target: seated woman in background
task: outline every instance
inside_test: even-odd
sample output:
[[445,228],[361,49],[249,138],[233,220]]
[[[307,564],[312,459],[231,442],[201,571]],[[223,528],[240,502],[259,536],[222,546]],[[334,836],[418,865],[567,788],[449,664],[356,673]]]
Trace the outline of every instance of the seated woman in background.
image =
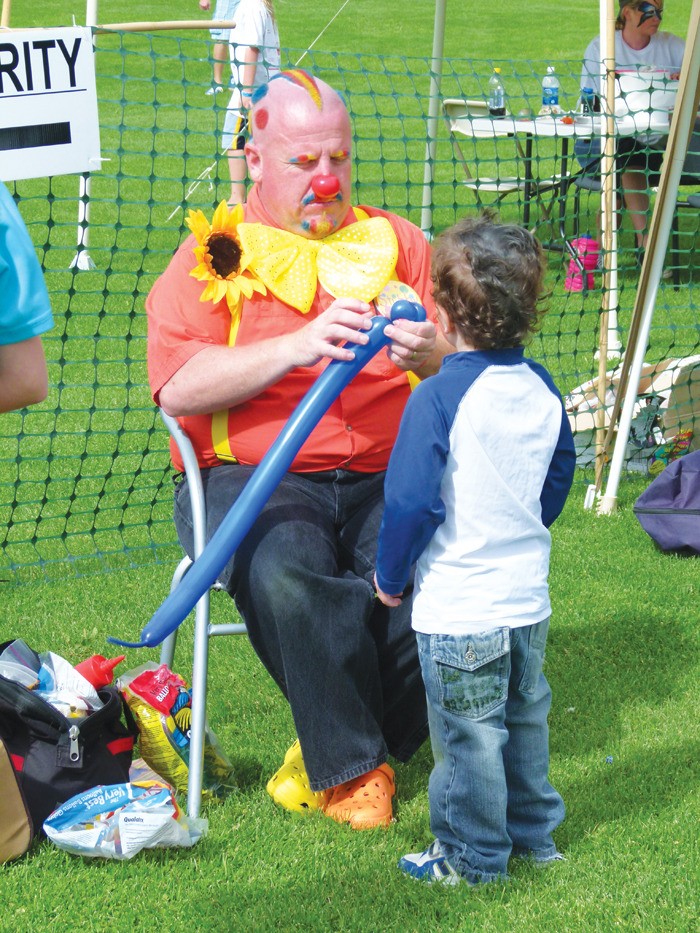
[[[619,0],[620,8],[616,23],[615,44],[615,68],[651,67],[667,73],[669,79],[677,79],[681,69],[685,45],[684,40],[670,33],[659,31],[663,13],[663,0]],[[625,204],[635,230],[637,247],[642,250],[647,243],[650,176],[658,176],[663,158],[663,150],[651,148],[662,138],[659,134],[645,134],[641,137],[626,137],[618,140],[616,149],[617,163]],[[581,88],[591,88],[597,96],[601,97],[601,43],[598,35],[589,44],[584,55],[581,83]],[[578,140],[575,147],[576,156],[583,167],[588,168],[598,164],[601,148],[600,140]]]

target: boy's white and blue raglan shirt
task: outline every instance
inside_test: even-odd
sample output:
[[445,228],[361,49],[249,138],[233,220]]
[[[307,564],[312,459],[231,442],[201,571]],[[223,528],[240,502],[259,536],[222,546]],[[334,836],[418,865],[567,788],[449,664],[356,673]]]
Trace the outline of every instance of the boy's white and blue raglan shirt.
[[548,528],[562,510],[573,479],[575,453],[570,427],[559,393],[545,368],[524,357],[523,348],[462,352],[445,357],[439,374],[419,384],[409,399],[386,475],[384,515],[380,532],[376,568],[378,586],[388,594],[402,594],[416,562],[413,628],[422,633],[468,634],[502,626],[515,627],[537,623],[550,615],[548,575],[551,539]]
[[14,201],[4,184],[0,183],[0,346],[20,343],[44,333],[52,328],[53,322],[50,302],[40,265],[28,232]]

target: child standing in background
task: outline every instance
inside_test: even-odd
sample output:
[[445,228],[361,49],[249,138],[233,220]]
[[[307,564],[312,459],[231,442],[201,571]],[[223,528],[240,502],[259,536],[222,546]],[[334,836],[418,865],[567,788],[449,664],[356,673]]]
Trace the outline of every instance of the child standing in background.
[[431,830],[436,839],[423,853],[404,856],[398,866],[410,876],[428,881],[481,883],[505,878],[511,853],[544,862],[561,859],[551,834],[564,818],[564,802],[549,782],[548,714],[552,695],[542,670],[550,613],[548,572],[551,538],[547,527],[560,515],[572,482],[575,460],[573,440],[561,399],[546,369],[524,357],[522,342],[536,330],[542,311],[538,306],[544,271],[541,247],[530,233],[518,226],[500,226],[486,216],[462,221],[440,236],[434,249],[431,274],[440,326],[456,352],[444,358],[439,374],[418,384],[406,407],[385,480],[385,508],[379,536],[375,581],[378,596],[386,606],[398,606],[413,563],[417,561],[412,617],[427,695],[431,739],[435,762],[429,783]]
[[[205,92],[207,96],[213,96],[224,91],[224,71],[229,59],[228,44],[230,40],[230,29],[213,28],[209,31],[214,44],[212,53],[213,61],[213,85]],[[226,22],[234,19],[239,0],[216,0],[213,22]],[[211,6],[211,0],[199,0],[199,7],[207,12]]]
[[247,169],[244,152],[249,111],[255,90],[270,80],[280,69],[280,42],[272,0],[240,0],[236,12],[236,26],[230,33],[230,57],[234,88],[228,107],[224,124],[222,145],[227,154],[231,181],[230,205],[245,203]]

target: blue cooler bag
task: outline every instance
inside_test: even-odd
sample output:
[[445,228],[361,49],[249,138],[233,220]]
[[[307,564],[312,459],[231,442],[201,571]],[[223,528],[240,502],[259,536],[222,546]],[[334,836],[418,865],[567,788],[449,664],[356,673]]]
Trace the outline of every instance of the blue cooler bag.
[[635,502],[634,511],[643,528],[663,551],[681,551],[688,553],[700,554],[700,450],[690,453],[672,462],[652,482]]

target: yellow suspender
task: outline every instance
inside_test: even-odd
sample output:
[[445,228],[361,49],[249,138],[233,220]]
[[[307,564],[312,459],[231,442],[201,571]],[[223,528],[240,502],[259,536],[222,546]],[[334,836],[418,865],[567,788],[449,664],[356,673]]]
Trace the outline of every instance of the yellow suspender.
[[[212,440],[214,451],[219,459],[229,462],[237,462],[231,449],[228,430],[229,408],[215,412],[212,416]],[[232,315],[232,322],[228,339],[228,346],[233,347],[236,340],[242,314],[242,308],[239,314]],[[243,296],[239,299],[242,305]]]
[[[237,462],[231,449],[229,435],[229,408],[215,412],[212,416],[212,440],[214,451],[219,459],[229,462]],[[232,348],[235,344],[243,311],[241,306],[239,313],[232,315],[232,322],[227,345]],[[362,208],[355,207],[354,212],[358,221],[368,219],[369,215]],[[419,377],[409,371],[407,375],[411,390],[420,382]],[[241,304],[244,296],[241,296]],[[397,278],[394,273],[393,278]]]

